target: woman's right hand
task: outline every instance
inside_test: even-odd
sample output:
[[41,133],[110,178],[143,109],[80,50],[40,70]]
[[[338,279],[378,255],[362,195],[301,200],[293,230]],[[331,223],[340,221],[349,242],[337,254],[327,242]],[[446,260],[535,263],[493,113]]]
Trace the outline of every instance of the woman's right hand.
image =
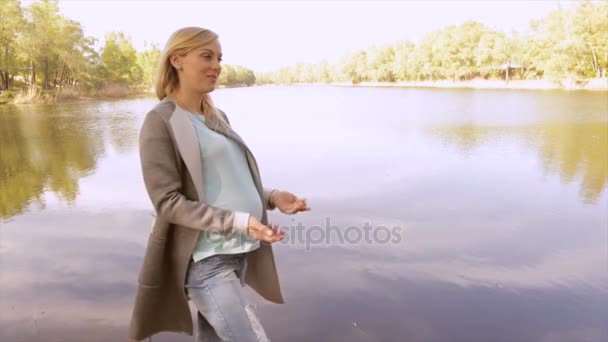
[[285,231],[279,229],[278,225],[272,225],[269,227],[261,223],[257,218],[252,215],[250,215],[248,223],[248,234],[257,240],[262,241],[268,243],[273,243],[284,239],[285,235]]

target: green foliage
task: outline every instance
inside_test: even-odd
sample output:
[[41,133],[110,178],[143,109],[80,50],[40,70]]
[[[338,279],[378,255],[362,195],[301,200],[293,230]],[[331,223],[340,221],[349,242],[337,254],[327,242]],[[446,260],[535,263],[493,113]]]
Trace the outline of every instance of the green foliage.
[[[478,22],[470,21],[428,33],[416,45],[407,40],[346,54],[334,65],[324,60],[319,63],[301,63],[272,72],[257,74],[241,66],[224,65],[218,84],[229,87],[274,83],[319,83],[346,82],[355,84],[363,82],[380,82],[491,79],[509,80],[546,78],[556,81],[575,83],[590,78],[607,76],[608,61],[608,1],[582,1],[571,8],[554,10],[547,17],[530,22],[530,34],[522,35],[515,32],[508,34],[494,30]],[[158,44],[146,45],[144,52],[137,52],[130,40],[123,32],[110,32],[105,37],[105,45],[98,51],[94,50],[95,38],[84,36],[82,25],[59,14],[58,0],[37,0],[23,8],[18,0],[0,0],[0,91],[23,89],[29,94],[61,94],[64,86],[72,89],[63,91],[64,95],[75,90],[88,94],[103,93],[125,94],[128,89],[152,90],[160,55]]]
[[151,90],[154,86],[155,76],[159,62],[161,52],[157,44],[152,44],[148,49],[147,42],[143,45],[147,48],[142,52],[138,53],[137,58],[137,63],[140,67],[142,71],[142,82],[146,89]]
[[132,85],[139,84],[144,78],[142,67],[138,63],[138,55],[129,38],[126,37],[124,33],[118,32],[112,32],[105,35],[105,45],[102,49],[101,55],[102,71],[102,77],[108,81],[121,83],[127,85]]
[[[78,181],[83,176],[94,170],[98,156],[104,153],[104,144],[99,133],[91,122],[91,116],[24,115],[19,108],[16,113],[0,117],[0,145],[2,149],[0,156],[0,222],[22,212],[33,202],[43,203],[42,196],[45,191],[51,191],[69,204],[73,203],[79,191]],[[35,109],[42,112],[52,111],[54,107],[46,106]]]
[[229,87],[238,86],[250,86],[256,83],[256,78],[252,70],[247,69],[241,66],[223,65],[221,73],[218,81],[220,85]]
[[[96,38],[84,36],[81,24],[66,18],[59,13],[58,0],[38,0],[23,8],[18,0],[0,0],[0,92],[6,92],[21,88],[24,94],[21,98],[25,101],[34,100],[51,100],[59,98],[76,97],[80,94],[114,96],[122,96],[133,90],[152,91],[161,52],[157,44],[146,45],[143,52],[137,52],[128,36],[121,32],[111,32],[105,35],[105,45],[97,52],[94,47]],[[221,85],[230,86],[254,85],[257,81],[253,71],[240,66],[224,65],[224,72],[219,80]],[[4,95],[2,101],[6,102],[8,97]]]
[[24,22],[23,12],[17,0],[0,1],[0,89],[8,89],[12,80],[11,76],[16,74],[20,66],[16,58],[17,52],[17,39],[18,37],[17,32],[18,28],[23,26]]
[[530,35],[521,35],[516,32],[508,34],[494,30],[478,22],[470,21],[428,33],[416,45],[408,41],[402,41],[382,47],[376,47],[344,55],[336,65],[328,65],[326,61],[318,64],[301,64],[258,75],[258,83],[310,83],[349,82],[355,84],[362,82],[428,81],[443,80],[458,81],[476,79],[533,79],[545,77],[555,81],[576,82],[595,77],[606,77],[608,66],[608,2],[585,1],[568,10],[559,9],[552,12],[546,17],[530,23]]

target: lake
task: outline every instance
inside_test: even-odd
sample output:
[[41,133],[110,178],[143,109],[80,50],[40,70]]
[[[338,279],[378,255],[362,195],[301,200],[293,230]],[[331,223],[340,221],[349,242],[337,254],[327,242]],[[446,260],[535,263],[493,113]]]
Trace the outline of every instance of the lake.
[[[261,320],[272,341],[607,341],[608,291],[608,94],[604,92],[337,87],[323,86],[267,86],[216,90],[212,94],[217,106],[223,109],[256,156],[265,186],[287,190],[307,198],[312,211],[292,216],[271,212],[269,221],[284,226],[289,236],[274,248],[286,305],[267,304],[248,288],[249,297],[257,306]],[[137,279],[153,217],[141,176],[138,151],[138,131],[146,113],[157,102],[153,97],[110,101],[88,101],[51,105],[0,106],[0,341],[125,341]],[[168,332],[154,336],[152,341],[192,341],[191,337]]]

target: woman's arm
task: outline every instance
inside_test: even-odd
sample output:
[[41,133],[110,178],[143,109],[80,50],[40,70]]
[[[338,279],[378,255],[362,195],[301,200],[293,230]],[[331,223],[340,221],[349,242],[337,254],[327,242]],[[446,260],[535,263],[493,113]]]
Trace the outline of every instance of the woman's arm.
[[246,232],[249,215],[211,206],[203,202],[189,200],[180,192],[183,186],[178,168],[178,159],[169,130],[168,124],[162,119],[158,113],[152,111],[147,114],[140,132],[139,143],[141,164],[145,187],[158,216],[168,222],[194,229],[225,233],[229,234],[237,230]]

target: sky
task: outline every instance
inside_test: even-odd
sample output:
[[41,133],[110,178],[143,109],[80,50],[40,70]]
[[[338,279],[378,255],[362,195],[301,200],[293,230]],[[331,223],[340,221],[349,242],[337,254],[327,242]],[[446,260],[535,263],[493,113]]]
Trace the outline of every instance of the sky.
[[[285,1],[180,1],[128,0],[124,1],[60,0],[60,11],[66,17],[80,22],[88,36],[99,38],[98,47],[103,46],[103,36],[110,31],[121,31],[129,35],[136,49],[143,50],[146,42],[159,44],[161,50],[172,32],[183,26],[202,26],[219,34],[225,64],[240,65],[258,72],[276,70],[283,66],[291,66],[299,62],[316,63],[325,59],[331,64],[347,53],[408,39],[415,42],[428,32],[472,19],[508,33],[514,30],[524,32],[529,26],[530,20],[542,18],[558,6],[558,0],[458,1]],[[31,1],[23,1],[24,6]]]

